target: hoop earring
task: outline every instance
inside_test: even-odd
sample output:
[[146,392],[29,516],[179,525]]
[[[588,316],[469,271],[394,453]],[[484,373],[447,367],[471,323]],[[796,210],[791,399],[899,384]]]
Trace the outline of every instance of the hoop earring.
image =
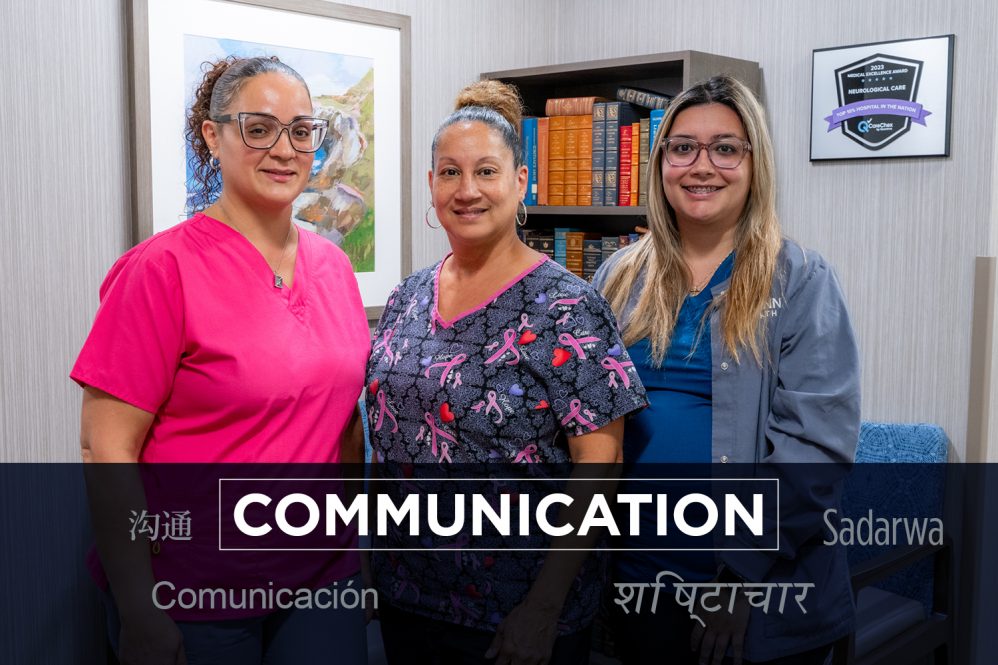
[[521,218],[519,209],[517,210],[516,219],[516,224],[520,227],[524,227],[527,221],[528,215],[527,208],[522,198],[519,202],[519,207],[522,208],[522,218]]
[[212,155],[209,161],[209,167],[214,170],[218,170],[220,167],[220,162],[216,155]]
[[438,221],[438,225],[434,226],[430,224],[429,217],[429,212],[435,208],[431,203],[424,214],[424,224],[429,228],[435,230],[440,229],[439,220]]

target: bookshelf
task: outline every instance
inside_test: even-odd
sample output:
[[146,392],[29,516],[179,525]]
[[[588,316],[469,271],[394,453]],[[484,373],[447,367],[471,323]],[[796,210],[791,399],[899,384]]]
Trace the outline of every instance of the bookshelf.
[[[758,63],[697,51],[672,52],[482,73],[481,78],[497,79],[518,86],[526,107],[526,115],[543,116],[546,99],[550,98],[596,96],[614,99],[618,86],[626,86],[653,90],[674,95],[693,83],[721,73],[731,74],[758,93],[760,81],[760,69]],[[642,222],[646,212],[645,206],[528,206],[528,229],[547,229],[559,226],[574,226],[585,230],[626,233]]]

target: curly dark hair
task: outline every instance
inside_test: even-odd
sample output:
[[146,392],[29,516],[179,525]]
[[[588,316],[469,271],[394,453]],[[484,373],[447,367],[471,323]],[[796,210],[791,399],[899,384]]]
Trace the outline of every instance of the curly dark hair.
[[211,164],[212,154],[202,134],[203,122],[224,114],[246,82],[255,76],[265,73],[280,73],[299,81],[308,92],[308,86],[300,74],[274,56],[250,57],[229,56],[218,61],[202,63],[201,69],[204,75],[195,92],[193,103],[187,114],[184,136],[190,148],[188,165],[192,172],[187,203],[188,215],[203,210],[215,201],[221,189],[222,179],[221,172]]

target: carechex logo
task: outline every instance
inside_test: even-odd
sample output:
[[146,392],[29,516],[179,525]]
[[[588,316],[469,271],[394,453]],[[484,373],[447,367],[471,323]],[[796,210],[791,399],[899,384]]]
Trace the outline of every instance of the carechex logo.
[[[378,479],[379,491],[350,492],[352,480],[280,479],[242,479],[219,480],[219,550],[326,550],[379,549],[378,538],[396,539],[383,549],[401,550],[398,539],[412,539],[418,549],[434,548],[495,549],[493,539],[502,538],[502,548],[516,550],[545,549],[544,538],[567,536],[586,536],[595,532],[624,537],[656,536],[648,550],[779,550],[779,480],[763,478],[727,479],[683,478],[628,479],[627,492],[619,492],[605,479],[550,479],[546,478],[488,479],[417,478]],[[361,548],[356,537],[373,537],[373,545]],[[648,507],[654,508],[654,524],[642,518]]]

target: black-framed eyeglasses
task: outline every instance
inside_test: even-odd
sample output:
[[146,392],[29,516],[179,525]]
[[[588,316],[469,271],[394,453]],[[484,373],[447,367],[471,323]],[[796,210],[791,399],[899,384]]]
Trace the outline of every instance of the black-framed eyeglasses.
[[309,116],[301,116],[294,118],[289,124],[284,124],[272,115],[262,113],[240,112],[235,115],[223,115],[212,118],[213,121],[223,123],[237,121],[242,139],[246,146],[253,149],[270,150],[277,142],[282,132],[287,131],[293,150],[304,153],[314,153],[320,149],[328,129],[328,120]]
[[709,160],[713,166],[719,169],[733,169],[738,167],[751,150],[751,144],[743,140],[735,138],[726,138],[706,144],[692,139],[676,137],[665,139],[664,154],[667,161],[673,167],[687,167],[695,163],[699,156],[701,150],[706,150]]

